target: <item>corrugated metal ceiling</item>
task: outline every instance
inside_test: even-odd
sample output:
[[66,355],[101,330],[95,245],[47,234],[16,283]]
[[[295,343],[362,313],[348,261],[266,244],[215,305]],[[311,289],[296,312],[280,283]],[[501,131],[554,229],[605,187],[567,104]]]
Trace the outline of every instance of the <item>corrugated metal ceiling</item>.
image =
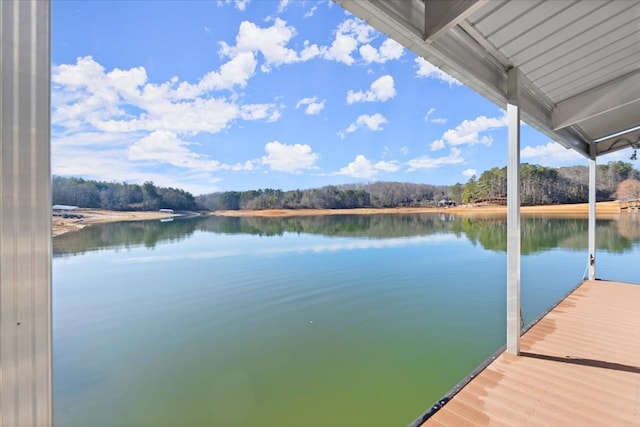
[[524,120],[563,145],[589,157],[592,143],[596,156],[640,143],[640,129],[632,130],[621,135],[594,142],[606,136],[640,126],[640,0],[353,0],[335,0],[345,8],[499,105],[506,106],[506,72],[515,66],[520,72],[524,96],[521,105]]

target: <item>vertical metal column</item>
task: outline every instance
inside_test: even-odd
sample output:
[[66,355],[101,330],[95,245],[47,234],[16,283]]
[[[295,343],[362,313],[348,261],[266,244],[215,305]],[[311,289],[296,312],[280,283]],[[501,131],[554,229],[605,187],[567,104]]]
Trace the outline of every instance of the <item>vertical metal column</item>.
[[591,281],[595,279],[596,261],[596,178],[596,171],[597,173],[595,150],[595,144],[591,143],[590,149],[589,174],[589,208],[588,231],[588,251],[589,255],[588,262],[588,277]]
[[45,0],[0,0],[0,426],[49,427],[52,422],[51,385],[51,185],[50,155],[50,2]]
[[521,239],[520,214],[520,124],[519,97],[519,72],[517,68],[511,68],[508,72],[508,96],[507,105],[508,139],[507,196],[507,341],[506,349],[508,353],[518,355],[521,330],[520,278]]

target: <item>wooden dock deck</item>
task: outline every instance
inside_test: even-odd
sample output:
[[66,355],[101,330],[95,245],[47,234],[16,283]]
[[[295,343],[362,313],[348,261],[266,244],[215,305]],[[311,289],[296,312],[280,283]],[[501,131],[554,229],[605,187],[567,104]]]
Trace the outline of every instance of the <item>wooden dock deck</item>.
[[640,426],[640,285],[599,281],[586,281],[524,334],[521,339],[521,356],[515,356],[503,352],[444,405],[421,425],[428,426]]

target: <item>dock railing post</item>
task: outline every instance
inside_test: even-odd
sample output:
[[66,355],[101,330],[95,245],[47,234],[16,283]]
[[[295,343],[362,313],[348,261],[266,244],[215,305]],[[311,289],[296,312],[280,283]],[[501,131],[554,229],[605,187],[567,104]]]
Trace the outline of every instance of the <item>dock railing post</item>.
[[519,343],[521,331],[520,290],[520,267],[521,245],[520,218],[520,122],[519,99],[519,69],[511,68],[508,72],[508,91],[507,110],[508,132],[507,201],[507,343],[506,348],[507,352],[515,355],[519,355]]
[[597,173],[595,150],[595,145],[593,142],[590,147],[589,176],[589,208],[588,231],[588,277],[591,281],[595,279],[596,263],[596,171]]

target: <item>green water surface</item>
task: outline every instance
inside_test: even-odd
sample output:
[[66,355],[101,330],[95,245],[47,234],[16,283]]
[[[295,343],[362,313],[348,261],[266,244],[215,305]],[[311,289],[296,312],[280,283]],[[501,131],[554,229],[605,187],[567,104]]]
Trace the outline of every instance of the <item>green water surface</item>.
[[[105,224],[54,239],[53,281],[54,421],[58,427],[267,426],[279,427],[374,426],[406,426],[503,344],[505,332],[506,219],[462,218],[444,214],[333,216],[267,219],[210,217],[177,221]],[[529,323],[580,282],[586,268],[587,220],[579,219],[523,218],[522,298],[525,321]],[[630,214],[618,220],[598,220],[598,277],[640,283],[640,219]]]

